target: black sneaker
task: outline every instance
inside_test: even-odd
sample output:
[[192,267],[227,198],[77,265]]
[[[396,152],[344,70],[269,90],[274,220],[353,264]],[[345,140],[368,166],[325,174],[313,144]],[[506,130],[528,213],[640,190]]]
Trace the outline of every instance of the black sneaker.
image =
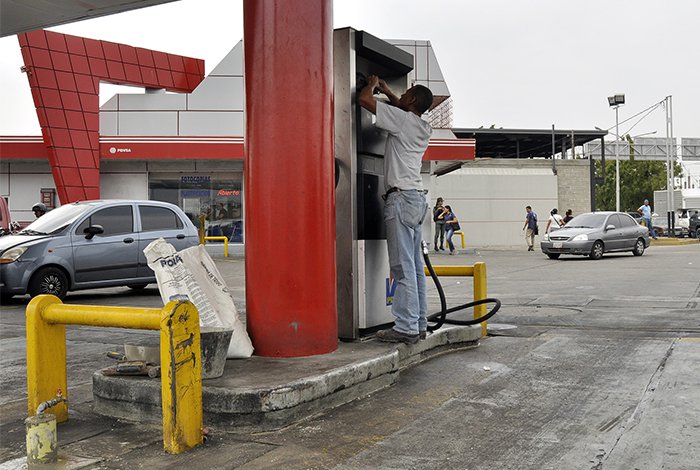
[[419,334],[419,339],[421,340],[425,340],[427,337],[427,331],[420,331]]
[[403,333],[397,331],[392,328],[389,329],[381,330],[376,333],[376,337],[381,341],[394,343],[401,342],[407,344],[416,344],[420,338],[419,334],[412,335]]

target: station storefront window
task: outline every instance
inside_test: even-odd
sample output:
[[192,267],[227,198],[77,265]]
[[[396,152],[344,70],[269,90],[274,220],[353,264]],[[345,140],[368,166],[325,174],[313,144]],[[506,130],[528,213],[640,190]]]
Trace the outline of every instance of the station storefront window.
[[200,221],[200,215],[204,215],[205,221],[205,229],[207,236],[227,236],[229,241],[241,243],[243,239],[243,193],[242,186],[243,176],[242,172],[224,172],[220,173],[149,173],[149,198],[153,200],[165,201],[178,205],[198,228]]

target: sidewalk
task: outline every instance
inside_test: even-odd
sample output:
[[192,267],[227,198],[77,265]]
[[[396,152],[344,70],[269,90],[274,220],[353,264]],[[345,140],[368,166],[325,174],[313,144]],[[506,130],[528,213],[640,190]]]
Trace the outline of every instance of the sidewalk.
[[[203,403],[205,422],[212,425],[233,425],[243,432],[257,432],[278,429],[318,413],[367,395],[389,386],[398,380],[401,370],[449,350],[478,347],[482,327],[475,325],[467,327],[443,327],[415,345],[382,343],[369,336],[358,342],[339,342],[337,350],[329,354],[295,358],[270,358],[254,356],[248,359],[228,360],[222,378],[203,380]],[[93,376],[94,409],[97,413],[117,418],[161,423],[160,380],[137,377],[107,377],[97,371]],[[230,247],[228,258],[223,257],[223,246],[207,245],[207,250],[212,256],[234,298],[241,319],[245,322],[245,269],[243,256]],[[433,256],[439,263],[466,264],[464,259],[459,262],[453,257]]]

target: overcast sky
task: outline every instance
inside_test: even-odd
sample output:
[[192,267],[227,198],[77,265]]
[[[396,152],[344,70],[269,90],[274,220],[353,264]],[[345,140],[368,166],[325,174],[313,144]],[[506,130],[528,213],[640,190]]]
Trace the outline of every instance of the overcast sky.
[[[625,92],[627,104],[619,109],[621,121],[672,95],[674,135],[700,138],[700,0],[434,0],[430,2],[414,0],[336,0],[334,4],[334,27],[352,26],[382,38],[431,40],[454,101],[454,126],[461,127],[547,128],[578,129],[609,128],[615,124],[614,112],[608,107],[606,96]],[[242,0],[183,0],[172,3],[53,28],[58,32],[112,41],[205,59],[208,73],[242,37]],[[19,70],[22,62],[17,39],[13,36],[0,39],[0,135],[36,135],[40,133],[27,79]],[[658,130],[657,136],[665,136],[664,110],[659,108],[630,131],[633,136]],[[103,86],[101,101],[105,101],[116,91]]]

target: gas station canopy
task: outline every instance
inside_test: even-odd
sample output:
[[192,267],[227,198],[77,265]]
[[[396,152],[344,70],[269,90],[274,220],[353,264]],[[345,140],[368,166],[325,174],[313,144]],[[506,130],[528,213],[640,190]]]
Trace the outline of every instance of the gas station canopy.
[[524,129],[465,128],[453,128],[452,132],[460,139],[476,139],[476,158],[550,158],[552,154],[552,142],[554,141],[555,153],[560,153],[571,148],[572,139],[576,147],[597,139],[601,139],[608,134],[606,130]]
[[86,19],[167,3],[175,0],[34,0],[30,1],[24,0],[0,0],[0,38],[20,33]]

